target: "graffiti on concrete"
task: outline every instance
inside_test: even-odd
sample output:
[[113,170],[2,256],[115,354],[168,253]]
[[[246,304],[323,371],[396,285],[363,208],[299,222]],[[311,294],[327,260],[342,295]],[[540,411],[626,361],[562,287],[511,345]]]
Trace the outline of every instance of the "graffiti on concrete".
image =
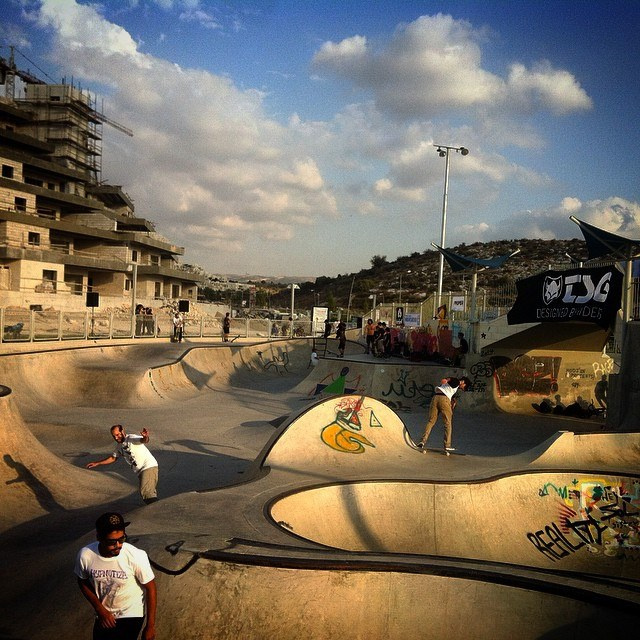
[[558,500],[558,519],[535,531],[527,533],[527,538],[539,552],[554,563],[584,548],[593,554],[616,558],[629,558],[640,559],[640,481],[636,479],[587,478],[573,480],[570,486],[548,482],[539,489],[538,494],[541,498]]
[[607,357],[600,361],[594,361],[592,364],[594,378],[599,377],[612,373],[615,364],[613,358]]
[[358,375],[351,379],[347,378],[350,368],[346,366],[341,368],[339,374],[331,373],[328,374],[307,393],[314,396],[322,394],[332,395],[361,393],[364,390],[360,388],[361,376]]
[[367,447],[375,448],[375,444],[361,433],[364,421],[368,416],[368,427],[374,429],[384,427],[371,408],[363,407],[365,396],[359,398],[345,397],[335,407],[336,418],[323,428],[320,436],[323,443],[333,449],[343,453],[360,454],[365,452]]
[[282,374],[281,368],[288,372],[289,359],[289,355],[287,351],[284,351],[280,357],[276,355],[270,360],[265,360],[263,357],[263,352],[257,350],[257,355],[258,355],[262,364],[264,370],[268,370],[273,369]]
[[402,408],[406,411],[411,409],[402,405],[402,399],[410,400],[415,405],[425,408],[429,406],[434,393],[434,385],[429,383],[419,384],[411,377],[412,371],[408,369],[401,369],[396,380],[390,383],[389,388],[381,394],[384,402],[392,408]]
[[495,374],[494,366],[490,360],[483,360],[485,361],[480,361],[471,366],[469,371],[472,382],[471,388],[466,390],[477,393],[486,393],[488,380]]
[[520,394],[549,395],[558,391],[558,375],[563,358],[554,356],[526,355],[518,356],[512,360],[506,357],[491,357],[490,361],[495,371],[495,378],[499,396],[507,396],[511,394]]

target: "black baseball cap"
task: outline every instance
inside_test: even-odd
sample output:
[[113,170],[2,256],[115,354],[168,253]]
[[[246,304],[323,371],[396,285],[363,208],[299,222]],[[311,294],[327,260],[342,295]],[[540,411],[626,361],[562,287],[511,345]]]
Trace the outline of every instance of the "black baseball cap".
[[95,525],[96,531],[99,536],[105,535],[113,531],[124,531],[126,526],[130,525],[130,522],[125,522],[123,517],[121,514],[114,512],[109,512],[101,515],[96,521]]

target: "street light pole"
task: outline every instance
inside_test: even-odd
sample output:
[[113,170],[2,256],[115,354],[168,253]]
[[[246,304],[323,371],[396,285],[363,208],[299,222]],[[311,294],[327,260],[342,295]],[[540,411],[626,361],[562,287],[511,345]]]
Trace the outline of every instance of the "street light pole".
[[293,333],[294,313],[294,307],[295,289],[299,289],[299,285],[293,283],[289,286],[291,286],[291,324],[290,328],[291,336],[293,336],[294,332]]
[[136,319],[135,315],[135,311],[137,291],[137,273],[138,263],[133,262],[127,266],[127,271],[131,270],[132,274],[131,291],[131,324],[132,336],[135,337]]
[[[448,195],[449,169],[450,165],[449,160],[449,152],[452,150],[464,156],[470,152],[464,147],[455,147],[451,146],[434,144],[440,157],[445,157],[445,168],[442,211],[442,218],[440,246],[445,249],[446,219]],[[444,264],[444,255],[440,253],[439,273],[438,280],[437,303],[437,307],[441,306]]]
[[[402,297],[401,299],[402,293],[402,286],[403,272],[400,273],[399,284],[399,296],[398,305],[401,306],[402,304]],[[407,275],[412,273],[411,269],[406,271]]]

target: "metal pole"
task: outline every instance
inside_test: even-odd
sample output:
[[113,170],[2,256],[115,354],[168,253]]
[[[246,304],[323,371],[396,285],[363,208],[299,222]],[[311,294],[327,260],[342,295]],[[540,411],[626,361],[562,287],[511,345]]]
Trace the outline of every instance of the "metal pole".
[[633,270],[632,251],[630,247],[629,250],[625,267],[623,303],[623,321],[626,323],[630,321],[632,317],[633,304],[632,287],[632,274]]
[[293,336],[294,311],[294,303],[295,291],[296,285],[293,283],[291,283],[291,316],[290,331],[290,335]]
[[136,298],[137,278],[137,263],[132,263],[132,278],[131,301],[131,321],[132,337],[135,337],[135,302]]
[[350,290],[348,302],[347,317],[346,321],[349,322],[350,308],[351,303],[352,299],[353,289],[355,280],[355,276],[353,276],[353,277]]
[[[445,249],[446,220],[448,193],[448,188],[450,159],[449,155],[450,149],[446,147],[445,154],[445,171],[443,197],[442,214],[442,220],[440,246]],[[440,252],[437,301],[438,308],[441,304],[443,280],[444,260],[444,255]]]

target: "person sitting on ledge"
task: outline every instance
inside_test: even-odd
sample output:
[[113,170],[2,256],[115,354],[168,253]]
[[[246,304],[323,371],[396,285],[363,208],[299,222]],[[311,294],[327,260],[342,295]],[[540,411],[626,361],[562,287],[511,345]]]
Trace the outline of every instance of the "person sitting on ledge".
[[545,398],[539,403],[532,403],[532,407],[540,413],[548,414],[561,415],[569,417],[574,417],[582,419],[588,419],[597,414],[598,412],[593,405],[587,403],[579,396],[576,401],[565,407],[559,399],[559,396],[556,396],[557,402],[555,408],[550,398]]

